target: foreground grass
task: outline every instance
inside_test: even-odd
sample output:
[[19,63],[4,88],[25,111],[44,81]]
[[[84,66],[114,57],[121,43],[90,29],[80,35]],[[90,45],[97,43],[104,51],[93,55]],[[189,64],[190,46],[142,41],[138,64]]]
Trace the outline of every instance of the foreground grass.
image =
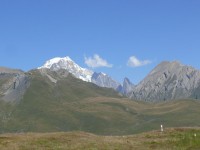
[[68,150],[66,149],[73,150],[128,150],[137,149],[141,150],[156,149],[161,149],[165,150],[174,149],[178,149],[182,150],[191,149],[191,150],[200,149],[200,129],[186,128],[177,128],[173,129],[167,129],[162,133],[159,131],[153,131],[145,133],[135,135],[127,136],[99,136],[92,134],[83,132],[49,133],[37,133],[15,134],[4,134],[0,135],[0,149],[3,150],[51,150],[55,149],[56,150]]

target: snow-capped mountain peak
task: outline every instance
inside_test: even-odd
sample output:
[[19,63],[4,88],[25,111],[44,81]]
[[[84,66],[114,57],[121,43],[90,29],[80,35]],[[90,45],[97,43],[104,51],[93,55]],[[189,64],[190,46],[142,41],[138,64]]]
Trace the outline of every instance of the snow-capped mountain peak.
[[93,71],[89,70],[85,68],[82,68],[77,64],[68,56],[62,58],[60,57],[56,57],[47,61],[46,62],[43,66],[42,66],[37,69],[47,68],[55,71],[61,69],[65,69],[71,73],[76,77],[84,81],[91,82],[92,74],[93,76]]
[[47,61],[46,62],[43,66],[42,66],[37,69],[45,68],[49,68],[49,70],[52,66],[53,65],[57,63],[66,61],[67,62],[72,62],[71,58],[67,56],[62,58],[60,57],[56,57],[51,59]]
[[77,64],[68,56],[64,57],[56,57],[47,61],[46,62],[44,65],[38,68],[39,69],[47,68],[51,70],[56,71],[60,69],[64,69],[66,70],[75,76],[75,77],[84,81],[91,82],[101,87],[106,87],[116,89],[118,88],[120,84],[114,80],[109,76],[106,74],[101,72],[99,73],[94,72],[88,69],[84,68],[81,67]]

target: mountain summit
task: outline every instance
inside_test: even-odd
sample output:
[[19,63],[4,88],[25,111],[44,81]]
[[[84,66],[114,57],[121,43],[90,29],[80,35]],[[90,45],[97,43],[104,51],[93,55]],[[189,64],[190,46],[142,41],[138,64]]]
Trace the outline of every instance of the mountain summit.
[[84,81],[91,82],[91,79],[94,72],[85,68],[80,67],[80,66],[73,61],[70,57],[67,56],[62,58],[61,57],[57,57],[49,60],[42,66],[37,69],[40,69],[47,68],[53,71],[56,71],[60,69],[64,69],[68,71],[74,75],[75,77],[80,79]]
[[103,73],[97,73],[85,68],[80,67],[80,66],[73,61],[69,56],[68,56],[61,58],[62,57],[57,57],[49,60],[42,66],[37,69],[42,69],[46,68],[51,70],[53,71],[57,71],[61,69],[65,69],[66,70],[72,74],[77,78],[87,82],[91,82],[101,87],[105,87],[110,88],[117,89],[120,84],[107,75]]
[[131,98],[140,100],[153,101],[157,101],[175,99],[185,98],[192,97],[190,98],[195,98],[199,97],[198,90],[200,87],[200,71],[195,69],[195,68],[181,64],[180,62],[176,61],[168,62],[170,61],[165,61],[163,62],[162,62],[151,71],[144,80],[143,80],[136,86],[132,92]]

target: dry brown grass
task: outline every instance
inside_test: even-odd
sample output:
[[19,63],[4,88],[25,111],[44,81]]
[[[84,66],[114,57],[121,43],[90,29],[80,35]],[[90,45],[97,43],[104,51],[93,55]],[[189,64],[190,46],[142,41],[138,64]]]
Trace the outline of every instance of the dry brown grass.
[[[82,132],[69,132],[63,133],[65,132],[55,133],[37,133],[15,134],[4,134],[0,135],[0,149],[3,150],[62,150],[131,150],[135,149],[144,150],[151,150],[155,149],[159,150],[161,149],[165,150],[170,149],[179,149],[196,148],[196,149],[200,148],[199,141],[200,143],[200,130],[191,128],[178,128],[174,129],[167,129],[162,133],[159,131],[153,131],[136,135],[124,136],[98,136],[93,134]],[[188,143],[183,141],[185,137],[189,139],[187,140],[192,140],[196,142],[189,141]],[[197,134],[196,140],[193,136],[193,132]]]

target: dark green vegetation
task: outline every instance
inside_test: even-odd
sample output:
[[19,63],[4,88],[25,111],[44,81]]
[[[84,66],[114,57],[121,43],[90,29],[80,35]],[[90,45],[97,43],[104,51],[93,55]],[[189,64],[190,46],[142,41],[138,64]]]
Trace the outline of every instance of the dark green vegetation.
[[[10,132],[14,133],[29,132],[44,132],[75,131],[82,131],[89,132],[101,135],[121,135],[139,133],[152,130],[159,129],[161,123],[166,127],[175,127],[200,126],[200,101],[196,100],[181,100],[159,103],[147,103],[130,100],[122,97],[113,90],[99,87],[93,84],[82,81],[73,77],[65,71],[61,70],[57,72],[45,71],[41,74],[37,69],[27,73],[30,77],[31,83],[22,100],[16,104],[12,103],[5,103],[4,101],[0,101],[0,133]],[[50,75],[53,79],[57,80],[57,83],[52,82],[47,75]]]
[[49,133],[36,133],[14,134],[4,134],[0,135],[0,150],[8,150],[12,149],[19,150],[30,150],[28,149],[37,150],[131,150],[135,149],[140,150],[183,150],[195,150],[200,149],[200,129],[184,128],[174,128],[176,129],[170,128],[172,129],[167,129],[162,133],[159,131],[153,131],[145,133],[135,135],[127,136],[99,136],[83,132],[71,132],[63,133],[65,132]]

